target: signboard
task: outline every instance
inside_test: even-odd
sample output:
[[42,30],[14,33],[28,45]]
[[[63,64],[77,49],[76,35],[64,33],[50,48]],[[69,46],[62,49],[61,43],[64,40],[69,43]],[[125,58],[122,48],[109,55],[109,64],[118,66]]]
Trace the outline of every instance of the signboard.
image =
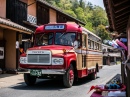
[[64,30],[65,29],[65,25],[62,24],[58,25],[60,24],[56,25],[47,25],[45,26],[45,30]]
[[4,47],[0,47],[0,59],[4,59]]

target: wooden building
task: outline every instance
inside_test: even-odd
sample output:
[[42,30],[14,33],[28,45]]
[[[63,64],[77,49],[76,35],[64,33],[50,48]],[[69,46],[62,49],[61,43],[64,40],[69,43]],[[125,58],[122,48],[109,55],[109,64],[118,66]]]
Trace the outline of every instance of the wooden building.
[[[0,67],[2,70],[16,72],[19,67],[18,62],[19,64],[19,56],[20,54],[18,45],[20,44],[20,47],[24,48],[24,50],[33,45],[28,44],[28,41],[25,40],[31,39],[32,35],[32,34],[37,27],[37,26],[52,22],[65,23],[63,22],[72,21],[82,25],[84,25],[86,24],[80,21],[81,20],[76,19],[69,15],[64,13],[64,12],[53,6],[49,4],[44,0],[0,0],[0,41]],[[23,40],[25,41],[22,41]]]
[[103,65],[117,65],[118,61],[120,61],[121,57],[121,52],[119,50],[107,45],[103,44],[102,45],[103,59]]
[[[110,31],[114,31],[118,33],[119,35],[119,37],[117,38],[124,37],[126,34],[127,39],[128,39],[127,43],[128,49],[128,51],[125,51],[125,57],[129,59],[126,64],[123,64],[122,62],[121,68],[121,72],[123,84],[124,82],[127,88],[126,92],[128,93],[126,93],[127,95],[125,96],[130,97],[130,0],[102,0],[104,1],[104,5],[107,13],[107,15],[109,22],[110,26],[109,24],[109,29]],[[121,61],[125,61],[127,60],[123,60]],[[126,74],[125,72],[126,69]]]

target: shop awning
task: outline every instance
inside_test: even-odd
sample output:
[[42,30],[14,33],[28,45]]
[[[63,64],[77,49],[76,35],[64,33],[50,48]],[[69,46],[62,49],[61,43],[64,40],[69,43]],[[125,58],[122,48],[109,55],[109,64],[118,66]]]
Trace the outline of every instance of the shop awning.
[[33,31],[27,28],[15,23],[11,21],[6,19],[0,18],[0,27],[5,28],[12,30],[18,31],[21,32],[28,34],[34,33],[33,32]]

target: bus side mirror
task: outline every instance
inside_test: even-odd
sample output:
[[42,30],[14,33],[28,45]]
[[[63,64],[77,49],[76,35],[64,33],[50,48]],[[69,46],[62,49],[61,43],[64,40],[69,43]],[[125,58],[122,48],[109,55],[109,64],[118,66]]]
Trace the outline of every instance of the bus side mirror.
[[78,49],[80,47],[79,43],[80,45],[79,41],[75,40],[73,44],[74,49]]

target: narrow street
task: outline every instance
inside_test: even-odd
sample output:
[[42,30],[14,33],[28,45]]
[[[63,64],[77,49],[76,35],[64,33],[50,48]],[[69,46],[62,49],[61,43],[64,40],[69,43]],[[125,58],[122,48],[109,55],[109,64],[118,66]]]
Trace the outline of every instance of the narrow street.
[[[88,92],[90,87],[93,85],[105,84],[108,81],[117,74],[120,74],[121,70],[119,69],[121,68],[120,65],[114,65],[112,66],[104,66],[102,70],[100,70],[99,74],[98,72],[98,76],[96,80],[91,80],[91,81],[85,78],[80,80],[71,87],[73,88],[64,88],[64,87],[61,81],[55,80],[47,80],[39,79],[35,85],[33,86],[25,86],[27,85],[23,82],[7,87],[0,88],[0,97],[90,97],[90,96],[92,92],[91,91],[88,95],[87,92]],[[1,82],[0,84],[2,84]]]

